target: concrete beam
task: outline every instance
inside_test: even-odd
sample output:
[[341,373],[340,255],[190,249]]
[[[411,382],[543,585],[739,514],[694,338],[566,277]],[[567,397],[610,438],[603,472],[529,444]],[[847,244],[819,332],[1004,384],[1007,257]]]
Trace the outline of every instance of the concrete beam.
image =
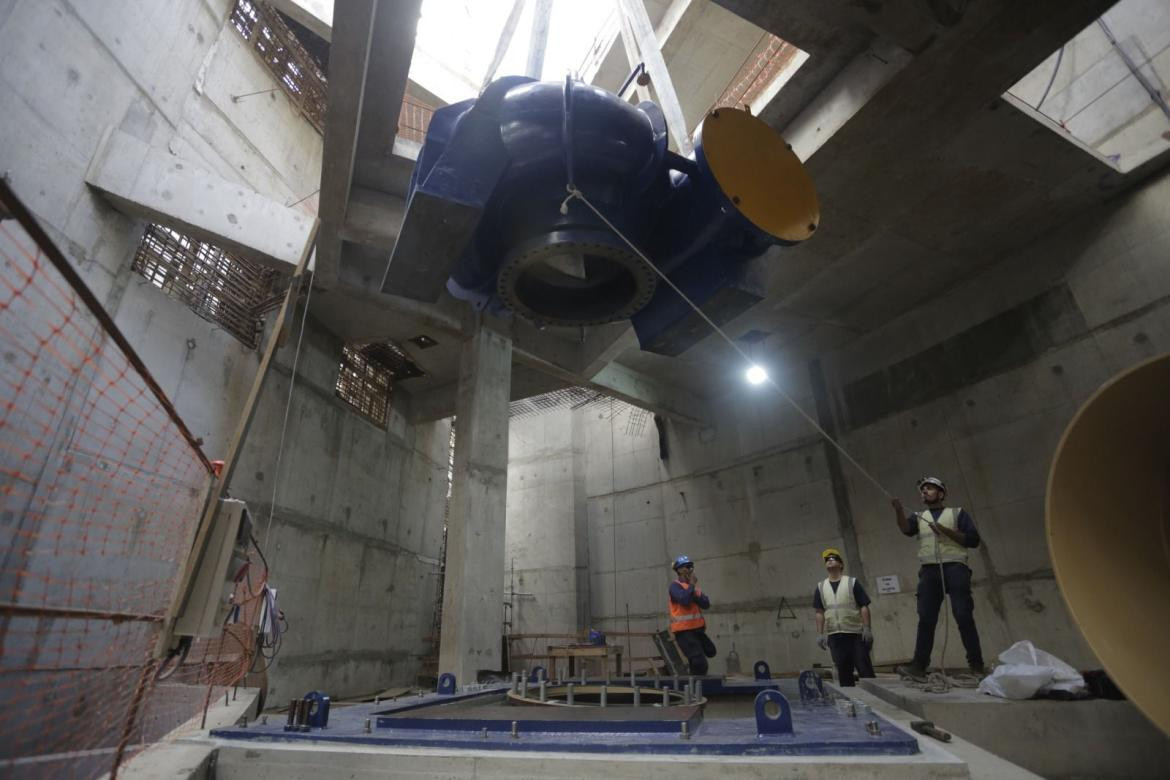
[[637,337],[632,326],[625,322],[607,324],[593,328],[581,345],[579,374],[590,379],[629,349],[639,347]]
[[166,225],[195,238],[207,241],[249,259],[289,273],[296,267],[314,220],[300,210],[290,208],[241,184],[229,181],[110,126],[102,137],[85,177],[86,183],[100,192],[118,210],[130,216]]
[[[620,37],[631,72],[642,62],[635,37],[628,18],[620,12],[618,18],[620,30]],[[635,88],[632,97],[636,96],[638,102],[651,101],[651,95],[648,86],[643,86],[635,82]]]
[[[693,145],[679,101],[672,82],[654,29],[650,21],[642,0],[618,0],[620,9],[628,20],[637,42],[641,57],[650,76],[670,133],[680,154],[687,157],[693,150]],[[674,7],[684,10],[691,0],[675,0]],[[667,16],[673,18],[674,14],[669,9]]]
[[525,4],[525,0],[513,0],[513,5],[497,40],[497,44],[492,59],[487,67],[481,87],[481,91],[487,87],[494,79],[499,66],[511,43]]
[[[407,391],[409,398],[405,406],[407,419],[412,424],[440,420],[455,414],[458,381],[452,381],[442,385],[413,393]],[[512,369],[512,376],[509,396],[511,401],[521,400],[569,386],[571,384],[513,360]]]
[[609,395],[673,420],[702,427],[710,427],[715,416],[708,402],[681,388],[668,386],[656,379],[617,363],[610,363],[590,380],[582,384],[604,391]]
[[[866,50],[854,57],[791,123],[784,128],[784,136],[796,155],[803,161],[808,159],[911,61],[912,55],[893,44],[876,39]],[[757,115],[768,111],[770,106],[765,106]]]
[[525,71],[525,75],[539,80],[542,74],[547,43],[552,5],[552,0],[535,0],[535,4],[527,62]]
[[329,73],[330,85],[325,123],[319,214],[321,225],[318,241],[315,283],[325,288],[332,287],[339,277],[341,250],[341,230],[347,209],[356,153],[359,126],[374,24],[376,0],[343,0],[334,10],[333,38],[330,50]]
[[709,402],[683,389],[669,386],[645,374],[617,363],[609,363],[591,377],[586,377],[574,371],[566,370],[545,361],[535,360],[529,355],[514,352],[516,360],[561,381],[566,385],[576,385],[594,388],[618,399],[676,421],[702,427],[711,426],[714,415]]
[[385,250],[388,254],[393,248],[401,227],[405,211],[405,200],[401,197],[362,187],[354,187],[350,194],[349,204],[341,233],[342,240]]
[[318,241],[318,267],[314,283],[326,289],[335,286],[340,278],[343,240],[348,229],[347,216],[353,192],[359,188],[403,197],[418,149],[406,150],[397,135],[397,125],[405,92],[422,0],[341,0],[334,9],[333,40],[331,47],[329,104],[326,119],[320,201],[321,232]]
[[421,0],[378,0],[367,67],[357,140],[353,185],[396,194],[408,181],[416,154],[404,170],[401,164],[397,135],[398,123],[405,94],[420,14]]

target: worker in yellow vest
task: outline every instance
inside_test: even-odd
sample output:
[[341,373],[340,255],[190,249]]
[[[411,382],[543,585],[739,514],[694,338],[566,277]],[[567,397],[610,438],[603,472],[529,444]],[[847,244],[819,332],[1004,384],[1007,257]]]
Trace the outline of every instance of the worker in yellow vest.
[[861,678],[875,677],[869,654],[873,644],[869,606],[870,600],[862,585],[856,578],[844,575],[844,565],[841,553],[835,548],[828,548],[821,554],[828,576],[819,583],[814,594],[814,607],[816,614],[817,641],[822,650],[829,649],[837,671],[838,685],[853,686],[855,669]]
[[705,675],[708,670],[708,658],[715,657],[717,649],[705,632],[705,621],[701,610],[710,608],[709,598],[700,589],[694,571],[694,564],[688,556],[681,555],[674,560],[673,568],[677,577],[669,586],[670,629],[680,650],[687,658],[691,675]]
[[898,673],[918,681],[926,681],[938,618],[945,592],[949,596],[953,613],[972,673],[982,676],[985,671],[980,641],[974,619],[974,602],[971,587],[972,574],[967,564],[969,549],[977,548],[981,540],[971,516],[960,507],[945,506],[946,486],[938,477],[923,477],[918,484],[919,492],[926,509],[921,512],[907,514],[899,498],[892,501],[899,529],[908,537],[918,536],[920,565],[916,595],[919,620],[914,655],[911,664],[897,667]]

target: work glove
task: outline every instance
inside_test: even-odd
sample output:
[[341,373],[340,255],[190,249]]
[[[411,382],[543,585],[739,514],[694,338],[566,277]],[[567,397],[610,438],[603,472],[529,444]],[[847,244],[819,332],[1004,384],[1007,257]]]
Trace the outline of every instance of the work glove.
[[819,635],[817,638],[817,644],[821,650],[827,650],[828,647],[827,638],[825,635]]
[[872,649],[874,640],[871,627],[867,625],[862,627],[862,641],[868,651]]

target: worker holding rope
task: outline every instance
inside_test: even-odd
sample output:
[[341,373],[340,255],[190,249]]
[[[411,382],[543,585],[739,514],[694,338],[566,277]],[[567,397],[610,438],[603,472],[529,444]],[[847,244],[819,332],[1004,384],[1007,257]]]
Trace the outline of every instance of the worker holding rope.
[[971,587],[972,574],[967,564],[968,550],[979,547],[980,536],[970,515],[960,507],[945,506],[946,486],[938,477],[923,477],[917,485],[926,511],[907,514],[899,498],[891,499],[899,528],[906,536],[918,536],[920,569],[916,595],[919,620],[914,655],[911,664],[897,667],[898,673],[920,683],[926,682],[939,613],[944,597],[948,595],[972,675],[983,676],[985,671],[980,641],[974,619],[974,604]]

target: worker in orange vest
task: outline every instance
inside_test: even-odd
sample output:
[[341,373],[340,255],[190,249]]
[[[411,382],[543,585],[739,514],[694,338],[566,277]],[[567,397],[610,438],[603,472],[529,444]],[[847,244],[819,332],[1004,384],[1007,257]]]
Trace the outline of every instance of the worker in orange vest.
[[717,655],[716,647],[705,632],[705,621],[701,611],[710,607],[709,597],[698,588],[698,580],[694,573],[694,564],[688,556],[680,555],[674,562],[673,567],[677,577],[669,586],[670,629],[681,651],[687,658],[691,674],[704,675],[708,672],[708,659]]

